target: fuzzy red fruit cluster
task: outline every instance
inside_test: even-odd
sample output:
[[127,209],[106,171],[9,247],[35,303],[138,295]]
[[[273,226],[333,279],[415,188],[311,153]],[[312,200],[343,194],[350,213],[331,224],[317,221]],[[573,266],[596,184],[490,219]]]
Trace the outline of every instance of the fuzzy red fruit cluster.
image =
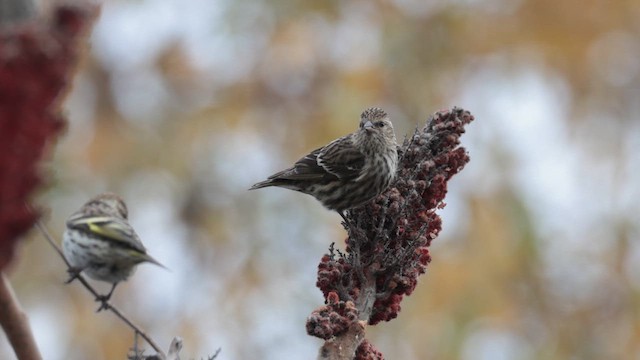
[[306,326],[308,334],[314,336],[327,340],[331,338],[339,335],[347,331],[350,325],[357,320],[358,312],[353,302],[349,301],[341,301],[336,293],[332,292],[327,295],[327,305],[321,307],[317,309],[308,317]]
[[88,5],[67,5],[54,6],[52,20],[45,22],[39,19],[0,28],[0,270],[11,260],[15,244],[19,237],[31,227],[38,217],[38,213],[27,205],[32,194],[44,181],[37,165],[54,140],[64,130],[65,122],[59,108],[62,97],[67,88],[78,57],[77,41],[96,14],[96,8]]
[[369,341],[365,339],[361,343],[356,352],[354,360],[384,360],[383,354],[374,347]]
[[[399,147],[399,164],[395,181],[388,190],[366,206],[350,210],[347,216],[349,223],[345,254],[338,252],[332,246],[319,265],[317,285],[326,297],[327,308],[337,301],[333,298],[339,296],[339,302],[353,302],[356,306],[358,319],[367,321],[371,325],[397,317],[404,297],[411,294],[417,286],[419,276],[424,273],[431,259],[429,246],[441,231],[442,221],[436,211],[445,206],[444,199],[447,192],[447,184],[451,177],[460,171],[469,160],[466,150],[460,146],[460,137],[465,131],[465,126],[475,119],[469,112],[458,108],[437,112],[427,122],[424,128],[418,130]],[[361,350],[358,359],[381,359],[382,355],[375,351]],[[368,342],[362,342],[360,349],[373,348]],[[324,327],[331,328],[332,324],[324,323]],[[340,324],[341,329],[349,325]]]

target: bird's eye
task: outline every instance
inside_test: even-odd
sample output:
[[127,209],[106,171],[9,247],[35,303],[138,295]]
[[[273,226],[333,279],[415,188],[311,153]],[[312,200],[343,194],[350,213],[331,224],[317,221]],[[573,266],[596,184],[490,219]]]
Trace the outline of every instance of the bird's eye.
[[379,121],[375,123],[375,126],[379,128],[381,128],[385,126],[385,123],[383,121]]

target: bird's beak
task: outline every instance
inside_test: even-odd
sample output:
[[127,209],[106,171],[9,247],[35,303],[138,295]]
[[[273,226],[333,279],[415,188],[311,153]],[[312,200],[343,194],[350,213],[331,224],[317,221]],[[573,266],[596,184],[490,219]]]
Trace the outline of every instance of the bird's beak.
[[364,125],[363,128],[368,131],[374,130],[373,129],[374,127],[372,122],[371,121],[367,121]]

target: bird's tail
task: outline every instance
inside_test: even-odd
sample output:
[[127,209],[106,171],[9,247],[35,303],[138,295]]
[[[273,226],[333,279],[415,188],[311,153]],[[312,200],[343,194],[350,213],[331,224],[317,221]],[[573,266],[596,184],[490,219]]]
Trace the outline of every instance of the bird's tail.
[[274,183],[273,179],[269,179],[264,181],[263,181],[255,184],[250,187],[249,190],[254,190],[266,187],[272,186],[276,186],[278,184]]
[[141,260],[141,262],[147,262],[152,263],[163,268],[167,270],[169,270],[168,268],[151,256],[145,253],[139,253],[139,256]]

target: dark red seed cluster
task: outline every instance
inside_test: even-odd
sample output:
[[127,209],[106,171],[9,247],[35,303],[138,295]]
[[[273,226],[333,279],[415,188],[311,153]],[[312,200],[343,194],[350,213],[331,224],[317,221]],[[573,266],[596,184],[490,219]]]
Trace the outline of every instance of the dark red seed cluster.
[[317,309],[308,317],[306,326],[308,334],[314,336],[327,340],[335,336],[338,336],[348,330],[349,326],[357,320],[358,312],[353,302],[349,301],[341,301],[336,293],[328,293],[327,300],[328,304]]
[[[346,253],[337,252],[332,246],[329,253],[323,256],[319,265],[317,285],[325,296],[327,305],[321,308],[328,312],[334,311],[331,304],[352,301],[356,304],[359,319],[368,321],[371,325],[396,318],[401,308],[400,304],[405,295],[410,295],[416,287],[419,275],[423,274],[431,259],[428,247],[441,230],[442,222],[436,211],[446,205],[443,201],[446,194],[448,180],[462,169],[469,160],[466,150],[460,146],[459,138],[465,131],[464,127],[475,119],[469,112],[459,108],[448,111],[441,111],[434,114],[423,129],[418,130],[399,147],[399,165],[395,182],[382,194],[365,206],[351,210],[347,215],[349,222],[349,236],[346,240]],[[362,359],[377,359],[382,357],[371,351],[359,350]],[[371,347],[368,343],[363,343],[361,349]],[[329,297],[339,296],[339,302]],[[371,299],[362,299],[366,295]],[[349,326],[341,323],[341,327]]]
[[384,360],[383,354],[374,347],[368,340],[364,339],[358,348],[356,352],[354,360]]
[[0,28],[0,270],[11,260],[15,243],[19,237],[32,226],[38,216],[37,212],[25,206],[30,196],[43,181],[37,165],[50,144],[64,130],[65,120],[59,109],[61,98],[67,88],[78,57],[78,38],[94,17],[96,10],[95,6],[66,4],[54,7],[51,22],[43,22],[39,19]]

